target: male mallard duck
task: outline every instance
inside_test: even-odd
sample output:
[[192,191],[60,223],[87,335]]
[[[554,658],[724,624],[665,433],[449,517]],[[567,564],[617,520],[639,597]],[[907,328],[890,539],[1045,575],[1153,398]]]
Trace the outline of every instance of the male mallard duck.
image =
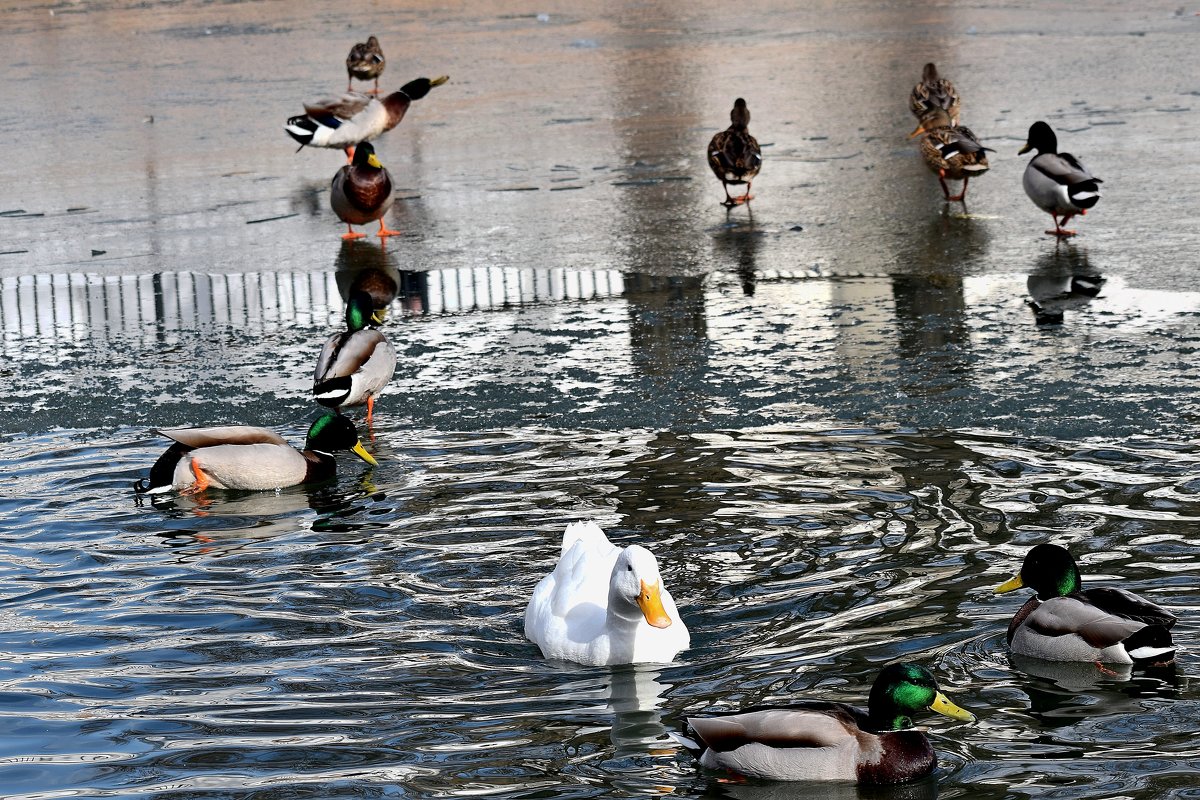
[[939,77],[936,66],[932,63],[927,63],[924,67],[921,81],[914,86],[909,99],[909,108],[920,123],[933,111],[938,110],[945,111],[949,119],[950,127],[958,124],[960,108],[960,98],[953,84],[947,79]]
[[1095,177],[1071,154],[1057,152],[1057,138],[1050,126],[1043,121],[1037,121],[1030,127],[1026,143],[1018,152],[1018,156],[1035,149],[1038,153],[1028,164],[1023,174],[1023,185],[1026,193],[1039,208],[1051,214],[1055,222],[1055,230],[1045,232],[1062,237],[1073,236],[1077,232],[1062,228],[1074,215],[1083,215],[1098,202],[1101,195],[1098,185],[1102,180]]
[[785,706],[756,708],[710,717],[689,717],[686,724],[697,741],[684,743],[701,751],[700,763],[707,768],[727,770],[754,778],[785,781],[848,781],[864,784],[894,784],[919,779],[934,771],[937,757],[925,733],[912,728],[912,715],[928,710],[965,722],[974,722],[974,715],[951,702],[940,690],[930,671],[916,664],[896,663],[886,666],[874,681],[866,710],[838,702],[808,701]]
[[[937,175],[947,201],[964,201],[970,177],[981,175],[989,170],[989,166],[985,153],[989,148],[983,147],[970,129],[964,126],[952,127],[949,114],[944,109],[935,109],[925,116],[912,135],[925,134],[920,143],[920,151],[927,166]],[[957,195],[951,196],[945,178],[963,181],[962,191]]]
[[382,322],[382,315],[377,315],[371,296],[365,292],[354,292],[346,306],[347,330],[329,338],[324,345],[315,368],[313,394],[319,404],[335,409],[367,404],[367,424],[371,423],[375,398],[392,378],[396,365],[396,351],[381,332],[367,325]]
[[302,147],[306,146],[344,149],[350,157],[353,148],[361,142],[371,140],[395,127],[404,117],[411,103],[424,97],[432,88],[444,84],[449,76],[443,76],[433,79],[419,78],[406,84],[399,90],[379,99],[364,94],[349,92],[338,97],[305,104],[306,114],[289,118],[284,130]]
[[314,422],[308,431],[304,451],[298,451],[272,430],[249,426],[233,426],[164,430],[155,431],[175,442],[153,465],[148,478],[134,484],[138,493],[159,493],[175,489],[190,495],[212,488],[243,490],[266,490],[325,480],[334,476],[337,465],[331,451],[350,450],[372,466],[377,461],[363,448],[352,421],[339,415],[326,413]]
[[377,95],[379,91],[379,77],[385,69],[386,61],[376,37],[371,35],[365,43],[356,43],[352,48],[346,59],[346,66],[348,74],[348,92],[352,90],[353,82],[355,78],[361,81],[374,80],[374,89],[372,93]]
[[622,549],[611,544],[600,527],[593,523],[573,523],[566,528],[559,561],[553,572],[539,582],[525,611],[525,635],[539,646],[544,657],[594,665],[670,662],[678,652],[688,647],[691,639],[669,592],[664,588],[655,557],[646,549],[635,544]]
[[354,232],[351,225],[364,225],[378,219],[380,225],[377,235],[382,238],[400,233],[386,228],[384,217],[394,203],[393,186],[390,174],[379,161],[370,142],[362,142],[356,149],[351,163],[341,167],[332,180],[330,199],[332,209],[348,228],[342,239],[362,238],[367,234]]
[[1027,586],[1037,592],[1015,615],[1008,629],[1008,643],[1013,652],[1050,661],[1083,661],[1101,663],[1168,662],[1173,659],[1175,650],[1169,630],[1177,619],[1166,610],[1123,589],[1097,588],[1084,590],[1076,563],[1068,551],[1057,545],[1041,544],[1028,551],[1019,574],[994,590],[1003,593]]
[[[744,99],[737,98],[731,111],[731,125],[725,130],[713,135],[708,148],[708,163],[722,184],[726,194],[724,205],[731,207],[753,199],[750,193],[752,180],[760,170],[762,162],[760,146],[748,130],[750,113]],[[744,183],[747,187],[745,194],[736,198],[729,196],[728,184],[740,185]]]

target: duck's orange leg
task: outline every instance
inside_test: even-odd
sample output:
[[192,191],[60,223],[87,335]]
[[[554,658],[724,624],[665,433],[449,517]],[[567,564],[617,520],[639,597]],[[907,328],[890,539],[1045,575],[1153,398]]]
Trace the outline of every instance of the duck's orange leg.
[[[952,196],[947,196],[947,201],[964,201],[967,190],[967,186],[969,181],[969,176],[963,179],[962,191],[958,195]],[[944,181],[942,186],[945,187]]]
[[209,487],[210,481],[208,477],[204,472],[194,456],[189,463],[195,479],[190,486],[180,492],[182,495],[189,496],[201,493]]
[[374,401],[374,395],[368,395],[366,403],[367,407],[367,412],[366,421],[368,426],[371,426],[372,422]]
[[401,235],[402,232],[395,230],[387,229],[383,218],[379,219],[380,227],[377,235],[381,238],[397,235]]
[[355,232],[349,223],[347,223],[347,232],[340,237],[344,240],[351,240],[360,238],[364,238],[366,234],[359,232]]
[[1075,215],[1073,214],[1065,214],[1060,224],[1057,214],[1052,213],[1052,217],[1055,222],[1055,229],[1045,231],[1045,233],[1062,237],[1076,236],[1077,232],[1073,230],[1069,230],[1062,227]]

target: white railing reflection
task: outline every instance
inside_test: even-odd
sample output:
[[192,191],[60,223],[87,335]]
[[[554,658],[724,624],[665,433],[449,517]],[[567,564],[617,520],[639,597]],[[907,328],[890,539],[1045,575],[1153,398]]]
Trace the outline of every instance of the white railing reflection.
[[[115,337],[153,342],[177,341],[176,332],[231,325],[248,334],[264,334],[296,326],[322,327],[337,324],[343,313],[342,289],[349,284],[331,272],[257,272],[222,274],[183,272],[119,275],[72,273],[0,277],[0,349],[6,357],[32,361],[61,357],[66,349],[95,345]],[[564,300],[582,300],[621,295],[624,285],[619,271],[573,272],[565,269],[525,270],[506,268],[479,268],[399,274],[399,293],[393,305],[393,314],[435,314],[506,308]]]

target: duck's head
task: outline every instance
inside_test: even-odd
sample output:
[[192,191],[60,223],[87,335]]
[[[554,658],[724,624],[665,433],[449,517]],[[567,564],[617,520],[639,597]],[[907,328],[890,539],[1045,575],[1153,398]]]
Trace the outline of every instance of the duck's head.
[[1035,149],[1040,154],[1053,154],[1057,152],[1057,141],[1055,133],[1045,121],[1037,121],[1030,127],[1025,145],[1018,152],[1018,156]]
[[378,158],[374,149],[373,145],[369,142],[364,141],[355,146],[352,162],[353,166],[363,168],[368,167],[376,169],[383,169],[383,165]]
[[412,100],[417,100],[426,96],[432,88],[445,84],[449,80],[449,76],[444,75],[431,79],[423,77],[415,79],[403,85],[398,92],[405,95]]
[[1024,587],[1028,587],[1034,590],[1042,601],[1071,594],[1082,589],[1081,577],[1075,561],[1067,550],[1055,544],[1042,544],[1035,547],[1028,552],[1018,574],[995,589],[995,593],[1005,593]]
[[376,460],[366,451],[359,438],[355,426],[347,417],[333,413],[327,413],[318,418],[310,427],[306,440],[306,449],[329,454],[339,450],[349,450],[371,466],[377,465]]
[[873,685],[868,702],[868,710],[874,729],[882,731],[899,730],[912,726],[912,715],[929,710],[963,722],[974,722],[975,716],[952,702],[940,691],[932,674],[926,668],[910,663],[896,663],[887,666],[880,672]]
[[935,108],[923,115],[918,126],[913,132],[909,134],[909,139],[922,135],[939,128],[952,127],[952,121],[949,114],[945,109],[939,108]]
[[345,318],[348,330],[352,332],[362,330],[369,325],[373,326],[382,324],[386,318],[386,309],[377,309],[373,299],[367,291],[355,291],[350,293],[347,301]]
[[925,64],[922,73],[922,83],[933,83],[939,79],[939,74],[935,64],[931,62]]
[[662,598],[663,586],[656,559],[650,551],[638,545],[631,545],[623,550],[618,557],[611,573],[609,602],[611,609],[618,603],[627,608],[637,608],[648,624],[657,628],[668,628],[673,622],[663,606]]
[[747,128],[751,117],[746,101],[742,98],[736,98],[730,115],[732,126],[737,129],[743,129]]

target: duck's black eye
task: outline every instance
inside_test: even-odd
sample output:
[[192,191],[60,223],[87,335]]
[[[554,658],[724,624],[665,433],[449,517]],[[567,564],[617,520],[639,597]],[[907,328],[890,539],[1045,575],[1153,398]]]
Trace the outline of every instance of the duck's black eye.
[[627,571],[633,571],[633,569],[632,565],[627,565]]

